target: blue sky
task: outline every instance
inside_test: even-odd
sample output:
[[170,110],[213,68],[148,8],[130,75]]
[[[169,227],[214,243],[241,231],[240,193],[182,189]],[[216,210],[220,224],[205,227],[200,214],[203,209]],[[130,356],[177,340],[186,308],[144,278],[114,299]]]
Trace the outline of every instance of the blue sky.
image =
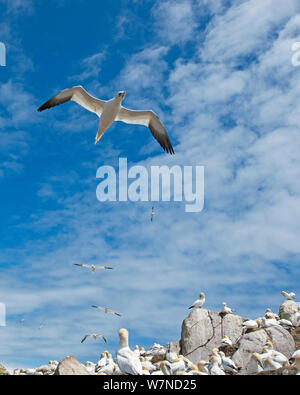
[[[148,345],[179,339],[182,320],[187,316],[187,308],[202,290],[207,294],[207,308],[218,310],[224,300],[244,317],[257,317],[269,306],[276,311],[282,299],[280,290],[299,292],[300,214],[299,106],[300,102],[300,68],[292,65],[292,43],[300,41],[298,1],[262,0],[162,0],[158,1],[0,0],[0,39],[7,47],[7,67],[0,67],[0,301],[7,304],[7,326],[0,328],[0,362],[10,367],[34,366],[73,354],[82,361],[96,361],[104,348],[114,352],[118,340],[117,332],[120,327],[129,328],[131,345]],[[155,222],[149,222],[152,203],[100,203],[96,198],[96,171],[100,165],[117,165],[119,157],[127,157],[130,164],[157,165],[205,165],[205,210],[200,213],[185,213],[184,203],[157,203]],[[83,85],[90,93],[107,100],[119,90],[126,90],[125,106],[138,109],[150,108],[156,111],[164,123],[172,140],[176,155],[165,155],[146,128],[115,123],[96,146],[97,118],[73,103],[40,114],[35,110],[53,94],[73,85]],[[92,274],[74,267],[72,263],[97,263],[115,267],[114,271]],[[81,336],[90,331],[101,331],[108,339],[108,344],[88,342],[80,344]],[[106,305],[122,313],[122,318],[105,316],[89,307],[93,304]]]

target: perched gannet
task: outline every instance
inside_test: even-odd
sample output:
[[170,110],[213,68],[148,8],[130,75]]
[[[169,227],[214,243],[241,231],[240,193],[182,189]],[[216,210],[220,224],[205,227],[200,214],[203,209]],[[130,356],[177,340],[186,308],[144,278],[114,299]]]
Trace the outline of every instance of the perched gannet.
[[264,370],[266,371],[270,371],[279,369],[283,366],[281,364],[274,361],[270,358],[266,358],[264,362]]
[[291,359],[292,360],[296,359],[299,354],[300,357],[300,349],[299,349],[295,351],[292,356]]
[[220,352],[218,348],[214,348],[212,351],[211,357],[212,356],[214,356],[218,361],[219,366],[223,365],[222,364],[222,358]]
[[225,372],[220,368],[218,358],[214,355],[213,354],[210,358],[210,365],[209,369],[210,375],[225,375]]
[[121,371],[124,373],[135,375],[143,375],[142,365],[139,359],[129,347],[128,342],[128,337],[129,335],[127,330],[123,328],[119,330],[119,336],[120,340],[117,349],[117,362]]
[[208,375],[209,374],[209,370],[208,369],[209,363],[205,361],[199,361],[197,365],[199,371],[203,373]]
[[179,357],[173,360],[171,364],[170,362],[171,372],[172,375],[176,375],[177,372],[181,371],[185,371],[185,363],[181,357],[179,355]]
[[102,373],[108,375],[112,375],[115,369],[115,364],[114,362],[111,354],[108,354],[107,357],[106,365],[102,367],[97,369],[97,373]]
[[140,346],[136,345],[134,351],[133,352],[138,356],[136,357],[140,357],[140,352],[139,347]]
[[189,309],[198,308],[202,308],[203,304],[204,306],[205,300],[205,295],[204,293],[200,293],[200,299],[195,300],[191,307],[189,307]]
[[165,151],[171,154],[175,154],[168,135],[163,125],[157,115],[152,110],[140,111],[133,111],[121,106],[124,97],[125,98],[126,92],[122,91],[118,92],[113,99],[106,101],[97,99],[90,95],[80,86],[76,86],[65,90],[53,97],[41,106],[38,110],[40,112],[53,107],[70,101],[74,101],[89,111],[93,112],[100,117],[99,128],[95,140],[95,144],[99,141],[107,129],[111,126],[114,121],[121,121],[128,124],[138,124],[143,125],[149,128],[153,136]]
[[281,366],[289,366],[289,362],[287,357],[283,354],[277,351],[273,351],[273,353],[271,355],[271,359],[276,362],[281,364]]
[[97,363],[95,367],[95,371],[97,372],[101,370],[105,365],[106,367],[107,361],[107,355],[106,353],[102,353],[100,357],[100,359]]
[[144,357],[140,357],[140,361],[142,365],[142,367],[147,367],[147,369],[148,369],[150,373],[156,370],[156,366],[153,364],[148,360]]
[[258,320],[250,320],[244,321],[242,325],[245,330],[251,329],[255,329],[259,328],[261,324],[261,320],[257,319]]
[[300,354],[297,354],[295,360],[295,362],[293,366],[297,369],[296,374],[296,375],[300,375]]
[[81,341],[82,344],[87,338],[91,336],[91,338],[92,336],[94,340],[97,340],[98,337],[103,337],[101,338],[105,341],[103,342],[107,342],[106,338],[101,334],[86,334],[82,340]]
[[231,346],[234,344],[232,342],[227,335],[224,335],[223,339],[221,341],[222,345],[226,345]]
[[87,361],[85,364],[86,369],[91,373],[95,373],[95,370],[96,364],[92,363],[94,362]]
[[238,368],[232,360],[228,357],[226,357],[224,352],[220,351],[220,355],[222,360],[222,365],[221,363],[222,369],[226,372],[238,372],[239,369]]
[[150,375],[150,373],[147,367],[145,366],[142,367],[143,373],[143,375]]
[[223,314],[232,314],[233,312],[233,310],[232,309],[228,307],[226,302],[224,302],[223,301],[222,306],[220,313]]
[[88,268],[92,270],[92,272],[95,272],[96,269],[101,269],[110,270],[114,269],[112,267],[100,266],[91,265],[83,264],[73,264],[76,266]]
[[162,361],[160,364],[160,369],[163,373],[165,375],[170,375],[175,374],[177,373],[173,371],[172,366],[168,361]]
[[145,349],[146,348],[142,347],[140,349],[140,356],[144,356],[146,353]]
[[294,300],[295,296],[296,296],[295,293],[291,292],[292,293],[288,293],[284,291],[283,292],[282,290],[281,295],[285,297],[286,300]]
[[278,321],[275,319],[266,319],[264,316],[261,321],[262,321],[262,327],[264,328],[273,327],[271,326],[276,326],[280,325]]
[[165,347],[159,344],[157,344],[155,343],[149,351],[149,354],[153,356],[156,355],[163,355],[167,352],[166,351]]
[[122,316],[120,314],[105,307],[105,308],[98,306],[93,305],[92,307],[91,305],[91,307],[102,310],[102,312],[103,310],[105,314],[110,313],[114,314],[120,317]]
[[154,216],[154,207],[152,207],[151,216],[150,215],[151,222],[153,222]]
[[173,362],[173,360],[178,358],[178,356],[175,352],[171,352],[170,349],[171,346],[170,343],[166,343],[167,348],[166,357],[165,357],[167,361],[172,362]]
[[270,319],[274,319],[279,320],[279,316],[277,314],[273,313],[271,309],[269,308],[268,307],[265,313],[265,318]]
[[259,354],[257,353],[253,353],[251,357],[251,359],[247,367],[247,371],[249,371],[253,374],[262,372],[264,370],[263,367],[263,363]]
[[280,319],[279,322],[279,324],[285,328],[290,328],[294,327],[294,326],[291,321],[284,319]]

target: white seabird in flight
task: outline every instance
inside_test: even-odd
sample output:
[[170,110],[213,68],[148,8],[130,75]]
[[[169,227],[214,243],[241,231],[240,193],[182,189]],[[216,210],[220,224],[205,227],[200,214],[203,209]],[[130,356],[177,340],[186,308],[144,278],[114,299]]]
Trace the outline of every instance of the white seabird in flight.
[[295,293],[291,292],[292,293],[288,293],[284,291],[283,292],[282,290],[281,295],[285,297],[286,300],[294,300],[295,296],[296,296]]
[[105,308],[98,306],[93,305],[92,307],[95,308],[102,310],[103,310],[105,314],[110,313],[112,313],[120,317],[121,317],[121,314],[120,314],[105,307]]
[[71,88],[64,90],[53,97],[41,106],[38,110],[40,112],[53,107],[70,101],[74,101],[89,111],[93,112],[100,117],[99,128],[95,140],[95,144],[98,142],[107,129],[111,126],[114,121],[121,121],[128,124],[138,124],[143,125],[149,128],[153,136],[165,151],[171,154],[175,153],[168,135],[162,123],[156,114],[150,110],[138,111],[127,109],[121,105],[126,93],[123,91],[118,92],[113,99],[106,101],[95,98],[86,92],[82,86],[76,86]]
[[105,341],[103,342],[107,342],[106,338],[101,334],[86,334],[82,340],[81,343],[83,343],[87,338],[91,336],[92,338],[93,336],[94,340],[97,340],[98,337],[103,337],[101,338]]
[[83,264],[73,264],[76,266],[88,268],[92,270],[92,272],[95,272],[96,269],[101,269],[110,270],[114,269],[112,267],[100,266],[91,265]]

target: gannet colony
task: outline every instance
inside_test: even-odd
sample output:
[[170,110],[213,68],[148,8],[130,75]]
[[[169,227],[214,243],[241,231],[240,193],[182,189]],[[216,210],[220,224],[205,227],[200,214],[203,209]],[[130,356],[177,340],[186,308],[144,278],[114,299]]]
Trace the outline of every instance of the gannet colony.
[[[192,311],[182,324],[182,333],[180,342],[170,342],[165,345],[155,344],[147,350],[142,346],[136,345],[132,350],[129,345],[129,333],[127,329],[123,328],[119,330],[119,341],[115,356],[104,350],[99,360],[94,362],[88,361],[82,364],[74,357],[67,357],[60,362],[50,360],[48,364],[35,369],[18,368],[14,370],[13,375],[65,375],[69,374],[90,375],[151,375],[170,376],[195,375],[199,376],[208,375],[300,375],[300,304],[295,301],[295,294],[282,291],[284,299],[277,315],[268,307],[263,316],[252,319],[246,319],[239,316],[224,301],[219,312],[214,312],[204,309],[205,296],[203,292],[191,307]],[[97,340],[99,336],[106,342],[106,338],[101,334],[85,334],[82,343],[89,337]]]

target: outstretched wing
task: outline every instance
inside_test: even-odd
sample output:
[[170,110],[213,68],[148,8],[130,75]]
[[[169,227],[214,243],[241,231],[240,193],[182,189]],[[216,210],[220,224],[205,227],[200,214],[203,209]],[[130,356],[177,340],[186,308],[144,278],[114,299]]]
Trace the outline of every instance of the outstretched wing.
[[56,95],[49,100],[40,107],[39,107],[38,111],[41,112],[45,110],[67,102],[69,101],[73,101],[77,103],[89,111],[96,113],[100,117],[103,111],[104,106],[106,102],[102,100],[96,98],[87,93],[82,86],[77,86],[64,90]]
[[86,334],[82,340],[81,343],[82,343],[86,340],[88,336],[91,336],[88,334]]
[[102,338],[106,344],[107,341],[106,338],[101,334],[97,334],[96,336],[98,337],[102,337]]
[[149,128],[153,136],[158,142],[165,151],[171,154],[174,154],[174,150],[172,146],[171,142],[165,128],[159,118],[154,112],[150,110],[140,111],[136,111],[121,107],[116,119],[117,121],[121,121],[130,124],[136,124],[143,125]]
[[95,268],[99,269],[103,269],[108,270],[108,269],[112,270],[113,268],[112,267],[100,266],[95,266]]

